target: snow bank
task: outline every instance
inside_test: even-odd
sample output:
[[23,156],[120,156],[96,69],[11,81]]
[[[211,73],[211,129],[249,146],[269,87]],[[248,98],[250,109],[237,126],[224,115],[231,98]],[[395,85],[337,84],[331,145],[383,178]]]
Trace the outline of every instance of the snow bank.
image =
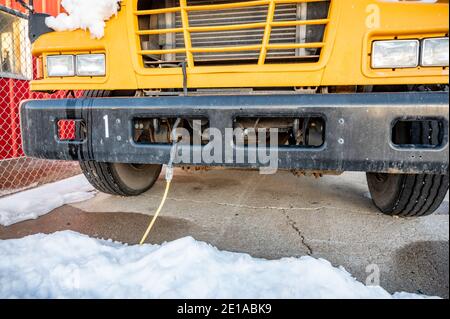
[[357,281],[342,268],[335,268],[326,260],[309,257],[283,259],[271,261],[253,258],[246,254],[221,251],[207,244],[188,237],[161,245],[128,246],[110,241],[97,240],[74,232],[65,231],[47,235],[41,234],[15,240],[0,241],[0,298],[394,298],[409,298],[422,296],[403,293],[392,296],[380,287],[368,287]]
[[25,220],[38,218],[40,216],[48,213],[54,209],[66,204],[87,200],[95,196],[94,188],[89,183],[83,175],[79,175],[74,177],[15,194],[7,197],[0,198],[0,224],[4,226],[8,226]]
[[69,31],[78,29],[89,30],[93,38],[102,38],[104,35],[105,21],[109,20],[113,15],[117,14],[120,0],[62,0],[62,5],[68,14],[64,13],[59,14],[57,17],[48,17],[45,21],[47,26],[57,31]]

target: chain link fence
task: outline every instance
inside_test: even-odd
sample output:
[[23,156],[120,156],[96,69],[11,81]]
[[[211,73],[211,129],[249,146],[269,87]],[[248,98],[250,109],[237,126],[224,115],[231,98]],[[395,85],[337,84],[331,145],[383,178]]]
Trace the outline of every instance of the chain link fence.
[[[30,82],[34,74],[34,63],[31,53],[31,46],[28,36],[28,22],[27,17],[19,12],[0,6],[0,197],[28,188],[55,181],[81,173],[77,162],[51,161],[29,158],[24,155],[22,148],[19,114],[19,106],[21,101],[25,99],[56,98],[62,98],[66,96],[66,92],[59,91],[53,94],[30,92]],[[79,96],[83,92],[76,92],[75,96]]]

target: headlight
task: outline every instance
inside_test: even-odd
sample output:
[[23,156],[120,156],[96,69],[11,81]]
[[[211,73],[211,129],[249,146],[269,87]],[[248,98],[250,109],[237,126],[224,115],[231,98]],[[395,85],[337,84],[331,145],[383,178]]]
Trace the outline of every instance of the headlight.
[[82,76],[104,76],[106,72],[105,61],[105,54],[84,54],[82,55],[76,55],[76,71],[77,75]]
[[419,62],[419,52],[420,44],[418,40],[389,40],[387,41],[377,41],[373,42],[372,55],[372,68],[413,68],[418,66]]
[[49,77],[53,77],[74,76],[75,74],[74,59],[74,55],[55,55],[53,56],[47,56],[46,63],[47,61],[47,73]]
[[443,66],[441,67],[449,66],[449,41],[448,37],[444,38],[432,38],[424,39],[422,45],[421,65],[424,66]]

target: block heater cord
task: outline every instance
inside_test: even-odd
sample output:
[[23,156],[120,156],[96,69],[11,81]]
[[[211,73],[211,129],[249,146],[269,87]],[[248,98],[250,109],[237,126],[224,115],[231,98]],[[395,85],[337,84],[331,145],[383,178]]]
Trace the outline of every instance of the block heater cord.
[[166,182],[166,186],[165,191],[160,204],[158,208],[150,222],[140,242],[140,245],[143,245],[147,238],[156,221],[156,220],[165,204],[170,188],[173,177],[173,163],[175,159],[177,151],[178,145],[178,138],[176,132],[176,130],[182,119],[178,118],[175,123],[172,130],[171,134],[172,144],[169,161],[166,168],[165,178]]

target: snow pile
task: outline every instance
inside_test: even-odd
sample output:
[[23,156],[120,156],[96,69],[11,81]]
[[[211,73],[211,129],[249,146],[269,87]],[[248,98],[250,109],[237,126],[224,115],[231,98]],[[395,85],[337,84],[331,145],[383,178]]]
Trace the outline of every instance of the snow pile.
[[46,214],[54,209],[66,204],[87,200],[95,196],[94,188],[89,183],[83,175],[79,175],[74,177],[15,194],[7,197],[0,198],[0,225],[7,226],[29,219],[35,219],[42,215]]
[[288,258],[272,261],[257,259],[245,254],[221,251],[207,244],[188,237],[160,245],[128,246],[110,241],[97,240],[74,232],[66,231],[47,235],[39,234],[16,240],[0,241],[0,298],[213,298],[418,298],[422,296],[403,293],[392,296],[380,287],[368,287],[357,281],[342,268],[335,268],[326,260],[309,257],[295,258]]
[[121,0],[62,0],[62,5],[68,14],[64,13],[60,13],[57,17],[48,17],[45,21],[48,27],[57,31],[70,31],[78,29],[89,30],[92,37],[100,39],[104,36],[105,21],[109,20],[112,16],[117,14]]

